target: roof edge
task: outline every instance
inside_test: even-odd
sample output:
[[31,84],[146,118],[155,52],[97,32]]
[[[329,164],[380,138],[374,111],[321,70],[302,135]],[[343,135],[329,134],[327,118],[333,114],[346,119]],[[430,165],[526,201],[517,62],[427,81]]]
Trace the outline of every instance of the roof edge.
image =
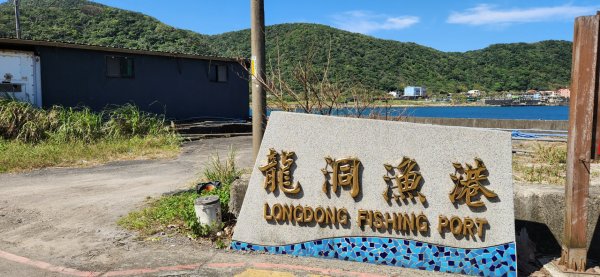
[[129,54],[155,56],[178,58],[182,58],[214,61],[235,62],[246,61],[246,58],[230,58],[222,57],[187,54],[168,52],[155,51],[121,48],[105,46],[88,45],[84,44],[49,41],[32,40],[9,38],[0,38],[0,44],[20,45],[27,46],[42,46],[60,48],[76,49],[98,51],[111,52]]

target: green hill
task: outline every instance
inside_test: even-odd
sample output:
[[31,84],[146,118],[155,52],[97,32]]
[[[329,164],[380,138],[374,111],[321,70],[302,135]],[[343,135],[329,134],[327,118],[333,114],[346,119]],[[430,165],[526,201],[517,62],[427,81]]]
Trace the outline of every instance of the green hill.
[[[325,64],[329,49],[331,49],[331,71],[334,78],[342,82],[365,84],[381,90],[397,89],[409,85],[425,85],[433,92],[453,92],[474,89],[501,91],[535,89],[551,89],[567,86],[570,78],[571,56],[571,41],[546,41],[530,44],[521,43],[493,45],[484,49],[464,53],[444,52],[412,43],[378,39],[373,37],[344,31],[318,24],[281,24],[267,27],[268,56],[272,62],[279,54],[283,70],[288,73],[294,65],[312,55],[318,68]],[[29,39],[50,40],[149,50],[223,56],[250,57],[250,31],[246,30],[209,36],[170,27],[151,17],[138,13],[113,8],[83,0],[22,0],[22,21],[23,37]],[[14,27],[12,5],[5,3],[0,6],[0,37],[14,36]]]
[[[117,9],[84,0],[21,0],[21,21],[22,37],[26,39],[58,41],[137,49],[198,54],[215,54],[207,44],[207,36],[198,34],[191,31],[181,30],[168,26],[149,16],[139,13]],[[14,37],[14,6],[10,3],[2,3],[0,7],[0,37]]]
[[[413,43],[384,40],[360,34],[352,33],[317,24],[284,24],[267,27],[267,36],[268,57],[276,58],[278,49],[283,61],[288,61],[283,67],[288,68],[306,56],[307,49],[320,52],[317,56],[320,63],[324,63],[331,43],[332,59],[332,72],[340,79],[360,82],[364,84],[373,84],[377,89],[388,90],[402,88],[407,85],[424,85],[436,92],[446,92],[465,91],[469,89],[496,90],[552,89],[568,85],[570,76],[572,42],[563,41],[546,41],[530,44],[521,43],[511,44],[497,44],[484,49],[462,53],[447,53]],[[210,43],[219,54],[229,56],[250,56],[249,29],[209,37]]]

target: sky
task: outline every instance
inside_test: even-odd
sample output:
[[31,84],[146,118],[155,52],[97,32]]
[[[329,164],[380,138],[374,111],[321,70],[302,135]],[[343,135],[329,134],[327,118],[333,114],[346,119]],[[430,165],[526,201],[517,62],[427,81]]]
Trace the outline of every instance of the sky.
[[[278,0],[265,0],[266,25],[285,23],[317,23],[385,39],[416,43],[444,51],[466,51],[480,49],[496,43],[531,42],[554,39],[572,41],[574,18],[583,15],[594,15],[600,8],[600,0],[493,0],[485,1],[463,0],[420,0],[416,1],[400,0],[304,0],[300,1]],[[216,34],[250,28],[250,0],[224,0],[218,1],[190,0],[96,0],[94,2],[147,14],[169,25],[205,34]]]

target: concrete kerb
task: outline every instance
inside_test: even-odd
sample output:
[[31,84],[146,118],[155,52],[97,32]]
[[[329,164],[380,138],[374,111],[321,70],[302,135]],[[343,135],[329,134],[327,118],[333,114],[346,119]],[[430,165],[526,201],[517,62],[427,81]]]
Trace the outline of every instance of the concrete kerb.
[[[535,185],[515,184],[514,194],[515,214],[516,220],[539,223],[546,225],[560,246],[563,238],[564,220],[565,213],[564,208],[564,187],[555,185]],[[590,187],[590,197],[588,203],[588,223],[587,238],[589,249],[588,254],[589,258],[600,260],[600,245],[595,245],[600,243],[600,227],[597,225],[600,218],[600,187]],[[536,242],[536,244],[545,243],[549,242]]]

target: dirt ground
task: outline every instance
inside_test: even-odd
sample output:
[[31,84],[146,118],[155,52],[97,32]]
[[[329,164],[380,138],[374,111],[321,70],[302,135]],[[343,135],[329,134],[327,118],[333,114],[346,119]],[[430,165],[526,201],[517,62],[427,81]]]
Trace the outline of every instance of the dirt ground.
[[421,275],[430,273],[356,263],[253,254],[245,254],[224,250],[218,250],[205,243],[190,242],[186,237],[167,237],[158,241],[140,241],[136,235],[117,226],[116,221],[131,210],[141,207],[148,196],[153,197],[185,188],[198,176],[211,154],[218,152],[224,157],[231,146],[237,150],[239,167],[251,167],[251,137],[204,140],[186,144],[179,158],[167,160],[117,162],[91,168],[53,168],[22,174],[0,175],[0,276],[61,276],[65,275],[86,276],[94,275],[111,276],[138,275],[229,276],[251,268],[259,268],[292,272],[299,276],[313,274],[368,276],[395,275]]

